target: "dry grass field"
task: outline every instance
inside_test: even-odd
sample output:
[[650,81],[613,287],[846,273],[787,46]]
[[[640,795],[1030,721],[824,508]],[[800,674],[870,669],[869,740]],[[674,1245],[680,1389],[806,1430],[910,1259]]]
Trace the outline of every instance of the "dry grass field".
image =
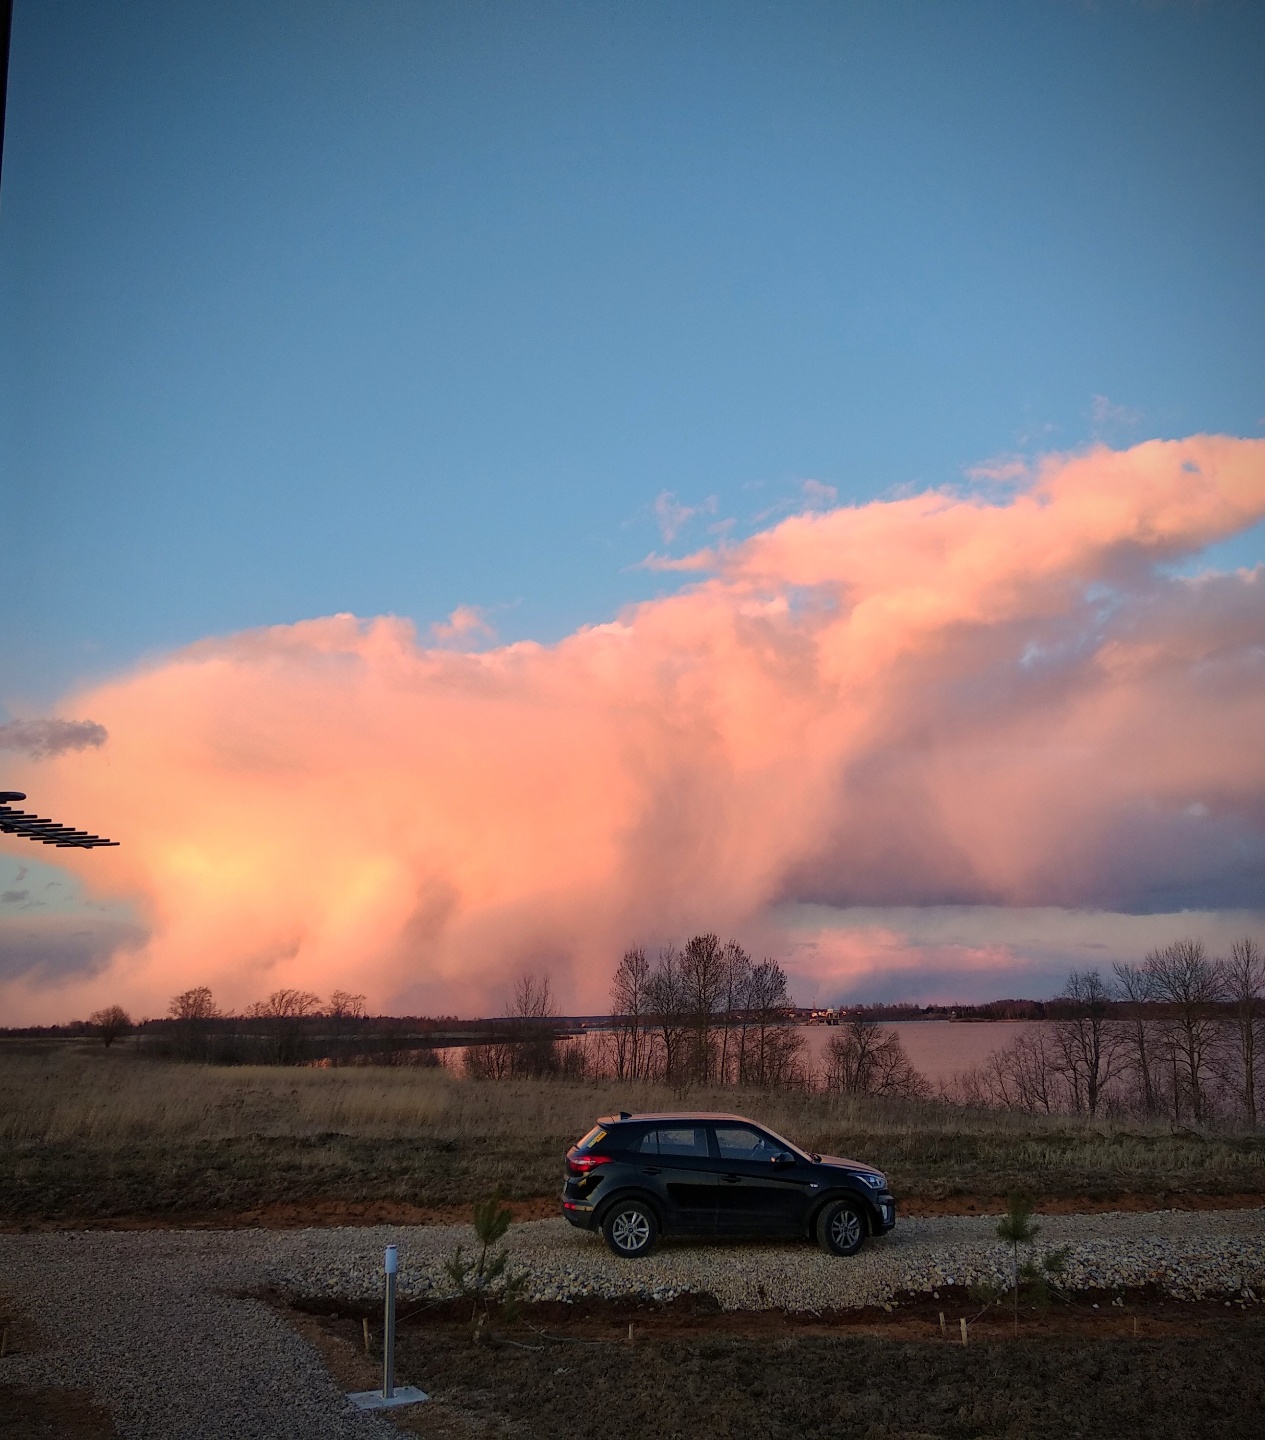
[[500,1188],[509,1199],[552,1195],[560,1183],[561,1152],[603,1112],[684,1107],[748,1113],[810,1149],[861,1156],[886,1168],[901,1198],[994,1197],[1020,1185],[1046,1198],[1099,1202],[1132,1195],[1153,1203],[1265,1192],[1265,1136],[1172,1134],[1167,1126],[967,1111],[935,1102],[872,1102],[818,1094],[690,1090],[560,1081],[469,1082],[440,1069],[207,1067],[149,1060],[121,1045],[9,1040],[0,1045],[0,1225],[49,1224],[375,1218],[375,1207],[445,1208]]

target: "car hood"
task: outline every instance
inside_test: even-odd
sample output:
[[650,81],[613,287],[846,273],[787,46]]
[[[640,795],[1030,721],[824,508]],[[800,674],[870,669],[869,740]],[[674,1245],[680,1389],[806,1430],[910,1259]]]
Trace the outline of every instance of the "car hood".
[[820,1159],[821,1165],[848,1172],[882,1173],[877,1166],[848,1158],[829,1155],[822,1155]]

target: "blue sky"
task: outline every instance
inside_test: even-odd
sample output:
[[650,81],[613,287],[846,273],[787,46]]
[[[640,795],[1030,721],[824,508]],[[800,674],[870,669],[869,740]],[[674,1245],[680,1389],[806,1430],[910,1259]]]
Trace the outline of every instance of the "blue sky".
[[[0,706],[35,714],[70,686],[203,635],[342,611],[407,614],[424,628],[462,603],[484,607],[501,637],[550,640],[675,583],[637,562],[759,527],[816,481],[848,500],[954,482],[988,456],[1211,430],[1259,436],[1264,416],[1265,10],[1256,5],[709,3],[83,3],[17,0],[0,221],[0,445],[8,603],[0,640]],[[654,506],[665,491],[689,511],[666,542]],[[1242,562],[1265,553],[1259,530],[1218,556]]]

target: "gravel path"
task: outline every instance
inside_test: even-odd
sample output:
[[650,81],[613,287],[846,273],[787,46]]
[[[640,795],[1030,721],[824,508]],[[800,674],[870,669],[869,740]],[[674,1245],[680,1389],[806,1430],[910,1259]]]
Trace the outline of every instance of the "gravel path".
[[260,1287],[269,1268],[273,1235],[266,1232],[61,1233],[0,1237],[0,1290],[36,1325],[50,1347],[0,1360],[0,1384],[86,1386],[111,1410],[123,1436],[165,1440],[399,1440],[400,1431],[381,1418],[353,1409],[328,1374],[315,1350],[260,1301],[236,1298],[234,1292]]
[[[514,1225],[509,1236],[513,1257],[528,1273],[527,1299],[566,1300],[583,1296],[671,1298],[690,1291],[712,1293],[726,1309],[774,1308],[817,1310],[883,1304],[900,1292],[1009,1275],[1009,1250],[996,1240],[997,1217],[943,1217],[900,1221],[895,1230],[848,1260],[838,1260],[807,1244],[664,1244],[651,1258],[632,1262],[615,1259],[598,1236],[574,1229],[561,1219]],[[1131,1213],[1041,1217],[1035,1255],[1067,1247],[1066,1283],[1075,1289],[1106,1289],[1154,1284],[1180,1299],[1252,1291],[1265,1300],[1265,1209],[1235,1211]],[[276,1237],[274,1284],[310,1295],[369,1297],[379,1293],[382,1246],[390,1240],[401,1244],[401,1293],[413,1298],[451,1293],[442,1263],[459,1241],[469,1247],[473,1238],[468,1227],[448,1226],[398,1230],[378,1229],[294,1232]]]
[[[448,1293],[441,1263],[458,1242],[473,1242],[469,1228],[453,1226],[214,1232],[183,1231],[87,1232],[0,1236],[0,1290],[39,1324],[50,1345],[38,1353],[0,1359],[0,1383],[87,1386],[114,1414],[124,1435],[149,1440],[342,1440],[398,1439],[399,1432],[381,1418],[351,1410],[313,1350],[262,1303],[236,1296],[268,1284],[302,1294],[378,1299],[383,1245],[400,1245],[402,1295],[413,1298]],[[883,1304],[899,1293],[1005,1274],[1006,1252],[995,1239],[995,1217],[904,1219],[893,1233],[847,1261],[831,1258],[807,1245],[665,1245],[647,1261],[620,1262],[599,1241],[557,1219],[514,1225],[509,1236],[515,1261],[528,1270],[530,1298],[558,1300],[590,1295],[671,1297],[689,1291],[712,1293],[727,1308],[774,1306],[814,1310]],[[1073,1287],[1106,1289],[1152,1283],[1181,1298],[1242,1293],[1265,1300],[1265,1208],[1260,1210],[1044,1217],[1036,1251],[1069,1246],[1068,1281]]]

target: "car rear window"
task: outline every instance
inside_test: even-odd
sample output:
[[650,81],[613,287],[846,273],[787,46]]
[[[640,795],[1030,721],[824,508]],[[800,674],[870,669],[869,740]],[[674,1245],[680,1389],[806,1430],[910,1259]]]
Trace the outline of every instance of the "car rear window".
[[602,1126],[595,1126],[574,1146],[578,1150],[587,1150],[598,1144],[605,1138],[607,1132]]
[[649,1131],[643,1136],[639,1149],[640,1153],[667,1156],[707,1158],[709,1154],[706,1130],[704,1126],[671,1126]]

